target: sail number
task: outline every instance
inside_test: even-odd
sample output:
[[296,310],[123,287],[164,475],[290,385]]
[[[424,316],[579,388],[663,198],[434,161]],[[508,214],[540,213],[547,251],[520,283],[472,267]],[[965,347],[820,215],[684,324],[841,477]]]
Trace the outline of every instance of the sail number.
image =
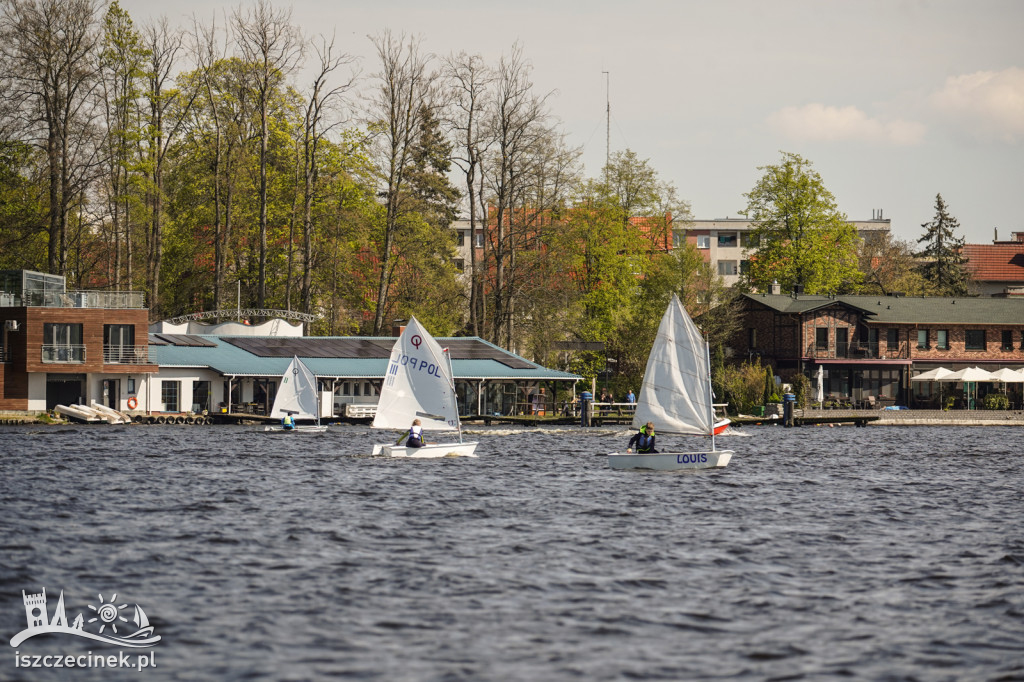
[[428,374],[439,378],[443,378],[440,372],[440,368],[436,363],[431,363],[426,360],[403,354],[400,358],[396,360],[391,373],[397,373],[398,366],[403,366],[408,367],[410,371],[424,371]]

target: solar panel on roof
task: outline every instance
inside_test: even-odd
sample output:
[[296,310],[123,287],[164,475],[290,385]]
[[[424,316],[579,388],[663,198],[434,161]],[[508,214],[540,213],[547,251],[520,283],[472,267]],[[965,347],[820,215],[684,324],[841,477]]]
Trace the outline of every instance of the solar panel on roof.
[[157,333],[152,336],[170,345],[188,347],[216,347],[216,344],[200,337],[193,335]]
[[[382,339],[353,337],[301,338],[231,337],[224,340],[239,348],[260,357],[290,357],[294,355],[309,358],[389,358],[395,342],[393,339]],[[535,365],[476,339],[475,338],[440,340],[441,346],[448,346],[452,359],[476,359],[493,360],[514,369],[534,369]]]

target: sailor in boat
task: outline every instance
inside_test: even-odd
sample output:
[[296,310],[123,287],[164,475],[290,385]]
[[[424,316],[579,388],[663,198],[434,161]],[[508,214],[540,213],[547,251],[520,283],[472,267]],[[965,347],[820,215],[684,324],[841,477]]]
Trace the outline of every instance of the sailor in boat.
[[396,445],[401,445],[403,440],[408,439],[406,443],[406,447],[414,448],[418,448],[422,447],[426,444],[423,439],[422,434],[421,422],[418,418],[413,421],[409,431],[404,434],[396,441]]
[[295,425],[294,420],[290,412],[286,412],[282,418],[281,423],[282,427],[286,430],[290,430],[294,429]]
[[639,432],[632,437],[629,442],[627,448],[627,453],[631,453],[635,443],[637,449],[637,453],[646,454],[652,454],[657,453],[655,446],[656,437],[653,423],[649,421],[640,428]]

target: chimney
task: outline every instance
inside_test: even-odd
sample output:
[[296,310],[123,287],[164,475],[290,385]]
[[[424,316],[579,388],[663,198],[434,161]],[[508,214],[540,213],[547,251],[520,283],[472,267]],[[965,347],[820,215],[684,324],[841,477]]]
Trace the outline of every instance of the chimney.
[[781,285],[775,279],[770,286],[770,293],[773,295],[781,295]]
[[405,328],[407,320],[402,319],[398,319],[393,321],[392,326],[392,335],[395,337],[400,337]]

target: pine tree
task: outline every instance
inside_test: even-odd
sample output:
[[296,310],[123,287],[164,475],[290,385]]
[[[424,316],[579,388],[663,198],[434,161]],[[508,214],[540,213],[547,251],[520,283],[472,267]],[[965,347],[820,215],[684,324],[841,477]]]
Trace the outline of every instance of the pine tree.
[[947,207],[941,195],[937,193],[935,206],[936,214],[932,221],[921,225],[925,230],[924,235],[918,239],[918,243],[925,242],[925,248],[917,254],[928,262],[921,266],[922,274],[935,288],[937,294],[941,296],[962,296],[968,293],[970,277],[964,266],[967,261],[962,254],[963,238],[958,238],[954,235],[959,227],[959,221],[947,212]]

